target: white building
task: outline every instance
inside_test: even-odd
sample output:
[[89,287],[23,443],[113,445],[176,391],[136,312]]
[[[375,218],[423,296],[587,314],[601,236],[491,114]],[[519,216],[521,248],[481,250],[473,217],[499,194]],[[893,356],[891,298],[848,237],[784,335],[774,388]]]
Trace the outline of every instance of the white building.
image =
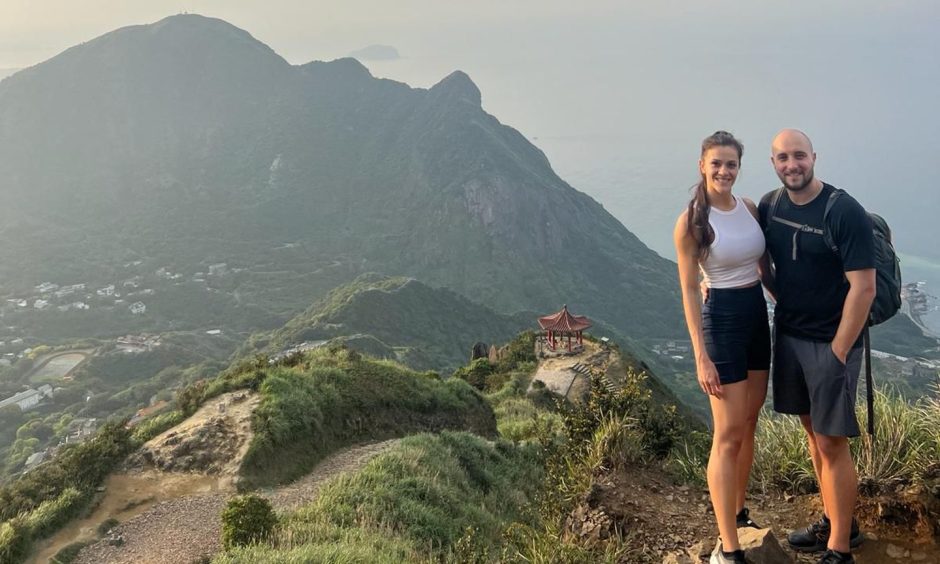
[[131,305],[129,308],[132,314],[136,315],[140,315],[146,313],[146,305],[143,303],[138,301]]
[[38,299],[33,302],[33,307],[38,310],[42,310],[48,307],[50,303],[46,300],[42,299]]
[[0,409],[12,405],[17,405],[22,411],[26,411],[39,404],[44,397],[42,393],[36,390],[30,389],[0,401]]
[[97,290],[96,292],[97,296],[106,297],[114,295],[115,290],[115,286],[112,284]]
[[218,263],[208,266],[208,272],[209,276],[222,276],[226,274],[227,270],[227,263]]

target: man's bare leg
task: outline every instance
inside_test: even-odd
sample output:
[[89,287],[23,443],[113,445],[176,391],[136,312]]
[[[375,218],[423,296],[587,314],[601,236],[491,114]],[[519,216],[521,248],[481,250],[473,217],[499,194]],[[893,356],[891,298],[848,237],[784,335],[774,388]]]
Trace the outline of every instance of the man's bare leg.
[[807,414],[798,416],[807,436],[807,444],[817,481],[820,488],[821,496],[824,508],[824,515],[830,516],[827,509],[825,497],[822,494],[822,466],[821,457],[815,433],[812,426],[810,415]]
[[857,493],[857,477],[849,446],[848,438],[815,434],[821,461],[822,477],[821,486],[824,502],[832,527],[827,548],[846,553],[850,551],[850,534]]

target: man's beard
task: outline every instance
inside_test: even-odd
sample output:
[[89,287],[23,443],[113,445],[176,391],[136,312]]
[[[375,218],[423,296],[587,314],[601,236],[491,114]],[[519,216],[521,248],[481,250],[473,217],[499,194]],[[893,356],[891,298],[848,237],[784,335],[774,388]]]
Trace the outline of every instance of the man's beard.
[[810,171],[806,176],[805,180],[802,184],[795,186],[791,185],[786,182],[786,177],[784,177],[783,182],[784,186],[790,191],[795,192],[799,192],[805,189],[810,186],[814,179],[814,172]]

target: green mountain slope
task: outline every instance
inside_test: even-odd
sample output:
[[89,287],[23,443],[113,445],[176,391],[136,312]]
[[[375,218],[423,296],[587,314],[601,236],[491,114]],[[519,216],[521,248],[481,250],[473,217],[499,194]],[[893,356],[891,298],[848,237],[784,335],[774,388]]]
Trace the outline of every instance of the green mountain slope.
[[206,265],[224,261],[239,272],[230,301],[285,320],[334,287],[370,270],[417,278],[435,287],[443,286],[502,311],[553,311],[563,302],[632,336],[677,336],[682,330],[673,264],[653,253],[596,202],[559,179],[540,150],[482,109],[480,90],[459,70],[427,90],[375,78],[354,59],[293,66],[245,32],[217,19],[181,14],[150,25],[122,28],[0,81],[0,194],[7,203],[0,212],[6,243],[0,251],[0,279],[8,289],[29,288],[43,280],[67,283],[102,280],[118,275],[126,261],[143,260],[143,268],[166,266],[185,275],[205,270]]
[[434,289],[414,279],[388,277],[375,274],[365,274],[350,283],[333,290],[324,298],[290,321],[279,330],[254,336],[242,350],[242,354],[264,349],[273,354],[300,343],[342,338],[352,348],[371,355],[399,360],[416,369],[432,369],[448,372],[467,362],[472,345],[479,341],[489,344],[506,342],[520,331],[535,326],[535,316],[518,315],[513,317],[502,315],[446,289]]

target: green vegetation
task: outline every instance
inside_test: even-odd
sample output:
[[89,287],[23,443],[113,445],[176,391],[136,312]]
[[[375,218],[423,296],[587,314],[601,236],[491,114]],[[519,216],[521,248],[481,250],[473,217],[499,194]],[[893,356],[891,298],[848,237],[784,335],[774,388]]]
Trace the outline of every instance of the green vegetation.
[[[126,29],[82,44],[1,84],[0,167],[9,198],[21,207],[8,212],[31,221],[7,221],[13,233],[0,251],[0,278],[12,294],[28,298],[38,282],[86,283],[89,290],[136,276],[156,293],[146,296],[147,314],[132,317],[126,307],[135,297],[119,286],[126,303],[83,311],[43,311],[29,332],[62,338],[86,334],[104,337],[128,332],[221,327],[226,333],[274,328],[333,288],[371,269],[416,277],[435,287],[446,287],[501,311],[533,310],[547,313],[575,295],[583,302],[578,311],[607,320],[625,333],[673,337],[682,331],[674,264],[649,250],[596,202],[559,179],[540,150],[482,109],[478,88],[461,72],[426,90],[372,77],[366,68],[351,59],[293,67],[244,32],[218,20],[182,14],[152,25]],[[183,276],[156,287],[149,278],[162,266]],[[209,277],[208,265],[227,261],[228,274]],[[133,187],[134,206],[124,203],[128,185]],[[160,108],[159,115],[140,113],[140,107]],[[177,49],[188,54],[184,61],[170,56]],[[178,92],[187,92],[184,108],[177,101]],[[93,221],[77,208],[108,220]],[[392,347],[411,347],[375,336]],[[222,132],[207,141],[206,131]]]
[[250,494],[237,497],[230,500],[221,515],[222,525],[222,545],[226,550],[260,543],[268,539],[272,533],[277,523],[277,518],[270,503],[266,498]]
[[[926,479],[940,472],[940,399],[936,392],[911,404],[890,390],[885,392],[877,392],[875,398],[875,438],[873,444],[866,435],[851,443],[861,485],[868,492],[893,491],[900,486],[925,483]],[[817,491],[817,484],[806,446],[805,434],[797,418],[764,413],[759,424],[752,480],[761,487],[796,492]],[[857,415],[860,422],[865,422],[866,410],[859,407]]]
[[71,564],[77,557],[80,551],[94,541],[86,541],[72,543],[63,548],[54,555],[50,561],[50,564]]
[[537,445],[513,445],[502,440],[491,443],[472,434],[445,432],[438,435],[424,434],[408,437],[371,461],[359,472],[333,480],[322,488],[315,502],[283,518],[270,544],[231,551],[215,562],[395,562],[450,559],[457,562],[470,562],[468,555],[497,554],[505,522],[530,521],[524,508],[533,501],[542,480]]
[[[639,553],[626,539],[615,539],[602,548],[588,549],[561,534],[564,517],[591,487],[592,476],[600,469],[663,459],[689,427],[673,409],[655,402],[643,376],[623,367],[625,386],[613,394],[595,381],[588,401],[582,405],[565,405],[543,388],[526,392],[535,367],[531,334],[524,334],[502,349],[500,361],[488,368],[482,385],[495,412],[501,438],[493,444],[467,433],[410,436],[370,462],[362,471],[338,478],[323,487],[317,501],[280,519],[272,539],[257,546],[234,549],[217,558],[215,562],[400,562],[404,561],[489,562],[615,562]],[[289,387],[302,399],[306,393],[299,382],[286,380],[285,368],[267,375],[260,389],[272,386],[270,393],[278,394],[280,386]],[[296,366],[293,373],[337,377],[332,372],[321,373],[302,365],[318,363],[315,354]],[[348,351],[335,351],[322,360],[343,363]],[[454,378],[450,382],[468,390],[468,385]],[[285,383],[270,384],[283,377]]]
[[100,523],[96,529],[99,536],[103,536],[108,534],[111,530],[120,524],[120,521],[114,518],[109,518],[104,521]]
[[621,367],[624,371],[622,388],[609,392],[598,379],[594,380],[586,402],[577,405],[559,403],[555,411],[540,406],[530,398],[521,399],[523,389],[518,378],[511,378],[502,390],[490,397],[497,401],[496,411],[508,419],[499,421],[500,427],[514,433],[521,427],[534,434],[533,439],[541,446],[546,478],[539,499],[535,524],[513,523],[506,528],[502,560],[510,562],[558,562],[562,563],[640,561],[642,551],[626,537],[612,538],[601,546],[590,549],[563,535],[563,524],[567,516],[591,489],[594,477],[599,473],[626,467],[632,464],[671,463],[672,452],[679,446],[679,439],[697,428],[677,413],[674,407],[655,400],[644,375],[632,367]]
[[[45,347],[49,352],[61,352],[81,346],[84,350],[97,349],[96,354],[73,371],[71,379],[54,382],[55,394],[40,405],[23,413],[16,405],[0,409],[0,484],[10,481],[22,472],[25,462],[30,455],[60,445],[75,428],[69,426],[75,419],[99,419],[132,417],[137,410],[146,407],[156,400],[172,400],[174,389],[209,373],[217,373],[224,366],[223,362],[235,348],[230,340],[196,333],[174,333],[161,336],[161,344],[152,350],[131,355],[116,349],[115,344],[88,341]],[[5,389],[4,396],[20,391],[28,383],[27,377],[32,361],[25,359],[6,369],[0,376],[0,389]]]
[[533,322],[530,318],[504,316],[444,288],[432,288],[414,279],[388,277],[372,273],[367,273],[335,289],[276,331],[254,335],[239,352],[243,356],[262,350],[272,355],[292,345],[308,341],[343,339],[349,347],[372,356],[400,361],[417,370],[435,369],[449,372],[467,361],[473,339],[489,342],[502,342]]
[[0,562],[18,563],[24,559],[33,541],[48,536],[82,511],[106,476],[135,446],[122,420],[105,424],[94,438],[80,444],[65,448],[50,462],[41,466],[0,490]]
[[268,368],[256,373],[260,380],[261,402],[253,416],[254,437],[241,468],[245,486],[279,483],[302,475],[327,454],[340,447],[360,442],[395,437],[422,430],[467,429],[484,436],[493,436],[497,430],[491,408],[470,386],[459,380],[444,381],[413,372],[392,362],[369,359],[346,349],[318,349],[299,359],[297,365]]
[[138,444],[142,444],[182,422],[185,418],[183,412],[177,409],[172,411],[161,413],[145,420],[139,424],[134,428],[133,437],[134,442]]

